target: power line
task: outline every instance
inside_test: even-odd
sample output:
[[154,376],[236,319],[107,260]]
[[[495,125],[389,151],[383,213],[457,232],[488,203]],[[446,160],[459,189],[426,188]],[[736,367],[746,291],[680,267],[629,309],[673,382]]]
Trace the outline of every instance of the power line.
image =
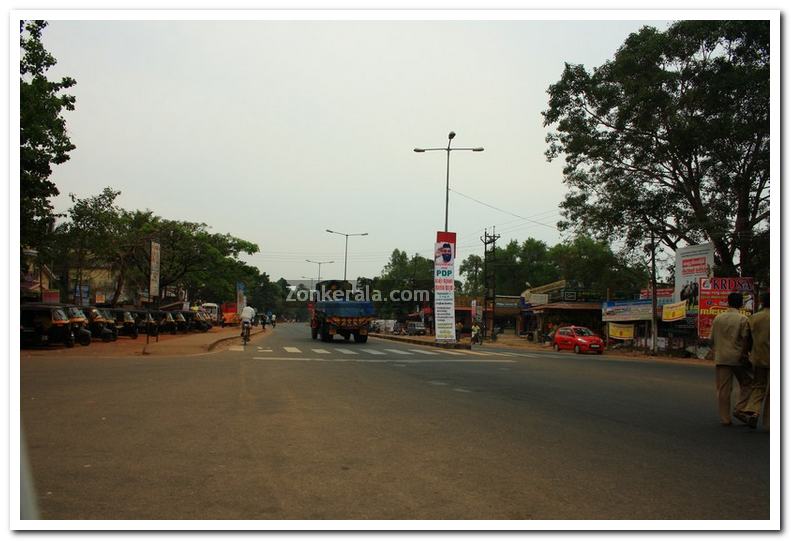
[[559,229],[554,226],[540,222],[534,220],[500,208],[490,204],[484,202],[450,188],[450,191],[456,194],[480,204],[487,207],[509,215],[552,229],[557,231]]

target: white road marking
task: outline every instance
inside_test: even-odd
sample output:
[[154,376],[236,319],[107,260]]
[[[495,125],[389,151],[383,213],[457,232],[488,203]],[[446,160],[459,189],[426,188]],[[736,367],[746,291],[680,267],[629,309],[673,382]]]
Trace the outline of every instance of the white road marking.
[[336,351],[344,354],[351,355],[357,355],[358,353],[354,351],[348,349],[340,348],[335,348]]
[[301,353],[301,351],[299,348],[295,347],[285,347],[282,349],[284,349],[289,353]]
[[258,352],[272,352],[272,350],[273,349],[269,348],[258,347]]
[[441,386],[447,386],[448,384],[447,382],[437,381],[429,381],[428,383],[432,385]]
[[463,355],[464,353],[451,350],[443,348],[443,353],[451,355]]
[[243,346],[233,345],[229,347],[230,352],[231,351],[244,351],[244,347]]
[[313,349],[311,350],[315,353],[323,354],[327,354],[331,353],[327,350],[323,349]]
[[384,353],[378,351],[378,350],[363,348],[361,348],[360,351],[364,351],[363,352],[375,355],[384,355]]
[[417,349],[412,349],[408,350],[410,351],[426,355],[437,355],[437,353],[435,352],[425,350]]
[[254,360],[266,360],[289,361],[302,361],[319,360],[317,359],[303,358],[289,357],[253,357]]
[[466,389],[460,388],[454,388],[453,390],[457,392],[469,393],[473,391],[471,391]]
[[412,355],[412,353],[406,351],[394,349],[385,349],[385,351],[401,355]]
[[264,357],[258,356],[251,359],[258,360],[281,361],[296,361],[354,363],[393,363],[397,366],[405,366],[405,364],[451,363],[458,363],[513,364],[518,362],[514,360],[500,359],[481,359],[477,358],[473,359],[444,359],[440,358],[436,359],[400,359],[397,361],[394,359],[383,359],[379,358],[375,359],[339,357],[276,357],[270,356]]

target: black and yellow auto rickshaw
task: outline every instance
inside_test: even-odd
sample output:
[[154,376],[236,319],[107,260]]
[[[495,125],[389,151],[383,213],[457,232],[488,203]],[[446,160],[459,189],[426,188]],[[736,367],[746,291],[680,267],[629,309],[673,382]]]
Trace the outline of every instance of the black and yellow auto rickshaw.
[[94,306],[83,307],[83,311],[88,318],[91,333],[93,337],[100,338],[105,342],[113,341],[117,339],[117,334],[113,320],[109,320],[106,314],[101,310]]
[[128,336],[133,339],[137,339],[139,335],[137,324],[134,317],[129,310],[114,308],[104,309],[114,317],[115,326],[119,336]]
[[88,318],[80,306],[67,304],[62,306],[64,310],[69,318],[76,341],[82,346],[86,346],[90,345],[92,338],[92,334],[89,327],[90,326]]
[[129,312],[135,320],[137,327],[138,334],[144,333],[153,336],[157,336],[159,331],[157,322],[150,311],[142,309],[130,309]]
[[75,338],[69,318],[62,307],[43,304],[22,304],[20,308],[21,337],[20,342],[22,346],[43,346],[55,343],[60,343],[69,348],[75,346]]

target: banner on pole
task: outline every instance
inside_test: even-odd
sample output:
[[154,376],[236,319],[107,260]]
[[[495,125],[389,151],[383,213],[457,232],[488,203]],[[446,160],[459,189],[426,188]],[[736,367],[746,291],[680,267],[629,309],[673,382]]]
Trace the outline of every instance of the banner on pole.
[[454,269],[455,257],[456,233],[448,232],[437,232],[434,255],[435,262],[434,275],[434,291],[435,295],[434,310],[435,340],[439,342],[456,342],[455,325]]
[[149,296],[154,297],[159,296],[160,268],[160,244],[155,241],[151,241],[150,266],[150,273]]
[[687,300],[674,303],[666,304],[662,306],[662,322],[671,322],[685,319],[687,308]]

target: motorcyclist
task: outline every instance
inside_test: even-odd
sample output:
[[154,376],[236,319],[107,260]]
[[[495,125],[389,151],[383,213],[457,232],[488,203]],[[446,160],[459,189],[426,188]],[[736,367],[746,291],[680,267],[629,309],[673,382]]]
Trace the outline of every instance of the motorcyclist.
[[245,306],[242,311],[240,315],[242,330],[242,336],[244,336],[245,328],[251,326],[253,318],[255,317],[255,310],[250,306]]
[[271,325],[274,329],[276,326],[276,314],[272,313],[274,314],[271,314]]

